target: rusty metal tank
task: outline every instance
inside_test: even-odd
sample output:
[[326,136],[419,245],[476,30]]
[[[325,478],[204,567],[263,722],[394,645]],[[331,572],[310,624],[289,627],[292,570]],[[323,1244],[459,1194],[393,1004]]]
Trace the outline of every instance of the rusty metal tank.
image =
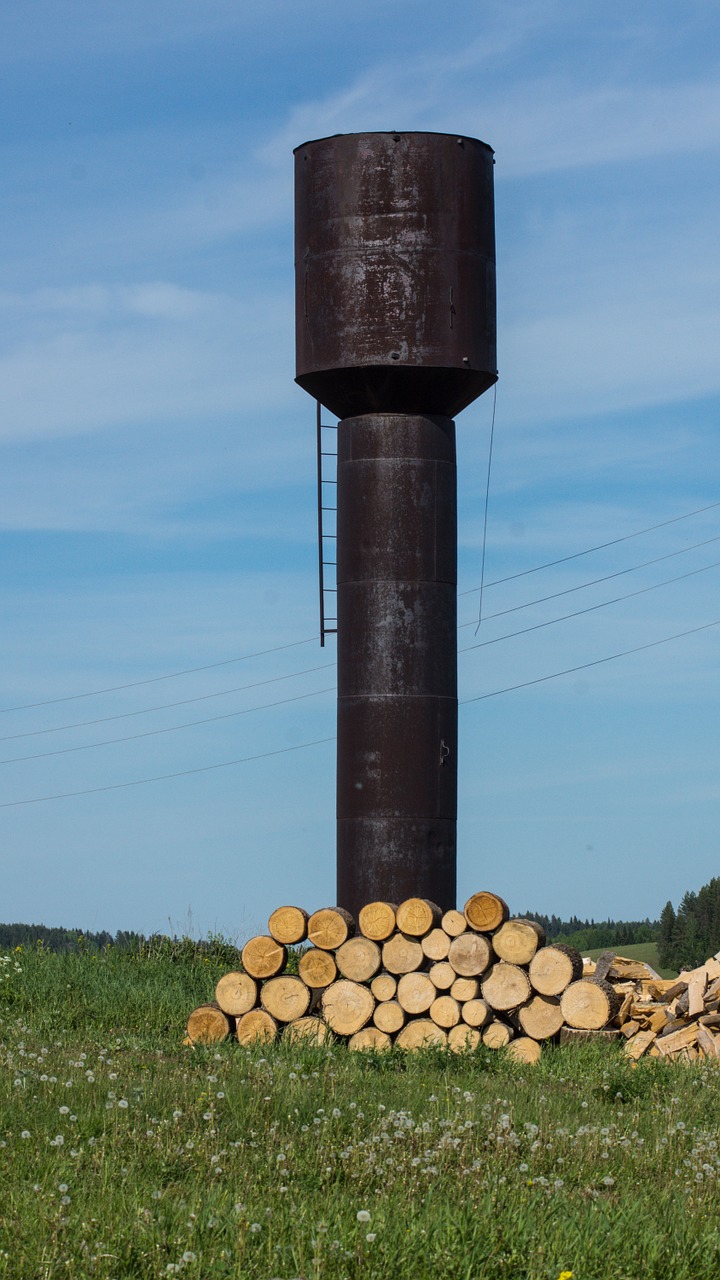
[[392,132],[339,135],[305,143],[295,150],[296,202],[295,237],[297,382],[339,418],[370,412],[455,415],[496,381],[495,255],[492,148],[475,138],[434,133]]

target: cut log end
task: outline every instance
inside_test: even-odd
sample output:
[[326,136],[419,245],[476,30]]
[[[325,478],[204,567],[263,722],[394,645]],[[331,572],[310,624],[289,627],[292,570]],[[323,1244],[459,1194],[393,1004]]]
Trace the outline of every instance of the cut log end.
[[396,926],[396,907],[392,904],[381,901],[377,901],[366,905],[359,911],[358,922],[359,930],[362,935],[374,941],[382,942],[388,939],[394,931]]
[[258,989],[256,981],[249,974],[235,971],[226,974],[218,981],[215,991],[215,999],[220,1008],[229,1015],[240,1016],[249,1011],[256,1005],[258,996]]
[[571,1027],[580,1030],[603,1030],[619,1010],[621,1000],[619,995],[607,982],[598,982],[593,979],[580,979],[569,986],[560,997],[561,1008],[564,1021]]
[[371,1018],[375,1007],[375,1000],[369,988],[347,979],[340,979],[324,990],[322,997],[323,1016],[330,1027],[337,1035],[350,1036],[362,1029]]
[[506,902],[498,895],[488,891],[482,891],[473,895],[465,905],[464,914],[468,924],[472,929],[481,932],[493,932],[501,926],[509,917],[509,908]]
[[416,898],[410,898],[401,903],[396,912],[397,929],[412,937],[423,937],[439,924],[442,917],[441,909],[435,904],[426,899]]
[[316,911],[309,917],[307,937],[314,946],[323,950],[336,950],[350,937],[355,934],[355,926],[353,918],[345,909],[338,907],[333,908],[322,908]]
[[289,905],[277,908],[271,915],[268,921],[268,933],[278,942],[285,945],[296,945],[306,939],[309,916],[307,911],[297,906]]
[[232,1032],[234,1019],[229,1018],[223,1010],[214,1004],[205,1004],[192,1011],[188,1019],[186,1028],[187,1038],[194,1044],[210,1044],[217,1043],[227,1038]]
[[278,1025],[275,1019],[264,1009],[256,1009],[249,1012],[238,1019],[236,1033],[238,1041],[246,1046],[258,1043],[269,1043],[276,1039],[278,1032]]
[[582,957],[576,949],[565,945],[555,943],[538,950],[530,962],[529,971],[530,982],[535,991],[545,996],[560,996],[569,985],[582,977],[583,971]]
[[365,1027],[352,1035],[348,1042],[348,1049],[352,1051],[384,1051],[389,1049],[392,1044],[391,1036],[374,1025]]
[[545,935],[540,925],[530,920],[516,918],[507,920],[493,935],[492,946],[499,959],[518,965],[528,965],[536,953],[545,944]]
[[287,951],[285,945],[278,943],[271,935],[259,935],[250,939],[242,949],[242,963],[245,970],[252,978],[263,979],[275,976],[283,970],[287,962]]

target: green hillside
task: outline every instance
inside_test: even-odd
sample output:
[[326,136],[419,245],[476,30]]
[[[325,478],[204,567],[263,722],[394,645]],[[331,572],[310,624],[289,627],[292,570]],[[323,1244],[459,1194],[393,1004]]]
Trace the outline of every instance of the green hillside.
[[[642,961],[648,964],[663,978],[677,977],[677,971],[660,967],[658,959],[658,947],[655,941],[635,944],[629,944],[617,949],[617,953],[627,958]],[[584,953],[592,959],[597,959],[607,948],[595,948]]]

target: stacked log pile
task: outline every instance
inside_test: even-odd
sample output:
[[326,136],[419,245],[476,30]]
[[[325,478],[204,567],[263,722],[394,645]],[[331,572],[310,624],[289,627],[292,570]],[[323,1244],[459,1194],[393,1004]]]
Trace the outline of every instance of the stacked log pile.
[[612,986],[621,1002],[612,1022],[619,1034],[627,1040],[626,1053],[635,1062],[644,1056],[675,1060],[720,1059],[720,951],[698,968],[681,973],[678,979],[662,979],[649,965],[607,953],[595,963],[585,961],[585,974],[593,980],[599,977]]
[[[624,999],[602,974],[584,974],[581,953],[564,945],[547,945],[542,929],[533,921],[510,917],[507,905],[497,894],[485,891],[474,894],[461,910],[441,911],[435,904],[414,897],[397,906],[379,901],[361,909],[357,923],[341,908],[323,908],[310,915],[297,906],[282,906],[270,915],[267,934],[249,939],[242,951],[242,971],[227,973],[217,985],[214,1001],[193,1011],[188,1022],[186,1043],[209,1043],[233,1035],[243,1044],[284,1039],[322,1042],[331,1034],[346,1040],[350,1049],[418,1048],[424,1045],[446,1046],[457,1052],[472,1050],[482,1043],[525,1062],[537,1062],[544,1042],[556,1039],[562,1027],[591,1032],[608,1026],[619,1012]],[[288,948],[300,948],[296,974],[287,971]]]

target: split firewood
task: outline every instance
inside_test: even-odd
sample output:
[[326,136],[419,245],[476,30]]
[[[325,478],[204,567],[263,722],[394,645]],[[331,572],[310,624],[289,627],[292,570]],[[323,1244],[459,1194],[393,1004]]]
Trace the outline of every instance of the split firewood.
[[423,937],[439,924],[442,917],[442,911],[437,905],[427,900],[419,898],[409,898],[398,906],[396,914],[396,922],[398,930],[412,937]]
[[299,907],[290,905],[277,908],[271,915],[268,921],[268,932],[276,941],[285,945],[296,945],[306,939],[309,916],[308,912]]
[[501,897],[488,891],[483,891],[473,895],[467,902],[464,909],[465,918],[472,929],[482,932],[492,932],[500,927],[509,917],[509,907]]
[[238,972],[230,972],[221,977],[215,988],[215,999],[218,1005],[225,1013],[235,1016],[240,1016],[250,1010],[256,1005],[258,997],[258,987],[256,981],[246,973]]
[[277,942],[271,935],[260,935],[250,939],[243,948],[241,955],[243,967],[252,978],[263,979],[275,976],[283,970],[287,962],[287,948],[282,944]]
[[359,930],[366,937],[378,942],[386,941],[392,934],[396,927],[396,908],[393,904],[377,901],[364,906],[359,912],[358,921]]
[[319,909],[310,916],[308,922],[308,938],[313,945],[324,950],[334,950],[341,946],[355,931],[354,921],[349,912],[340,907]]

